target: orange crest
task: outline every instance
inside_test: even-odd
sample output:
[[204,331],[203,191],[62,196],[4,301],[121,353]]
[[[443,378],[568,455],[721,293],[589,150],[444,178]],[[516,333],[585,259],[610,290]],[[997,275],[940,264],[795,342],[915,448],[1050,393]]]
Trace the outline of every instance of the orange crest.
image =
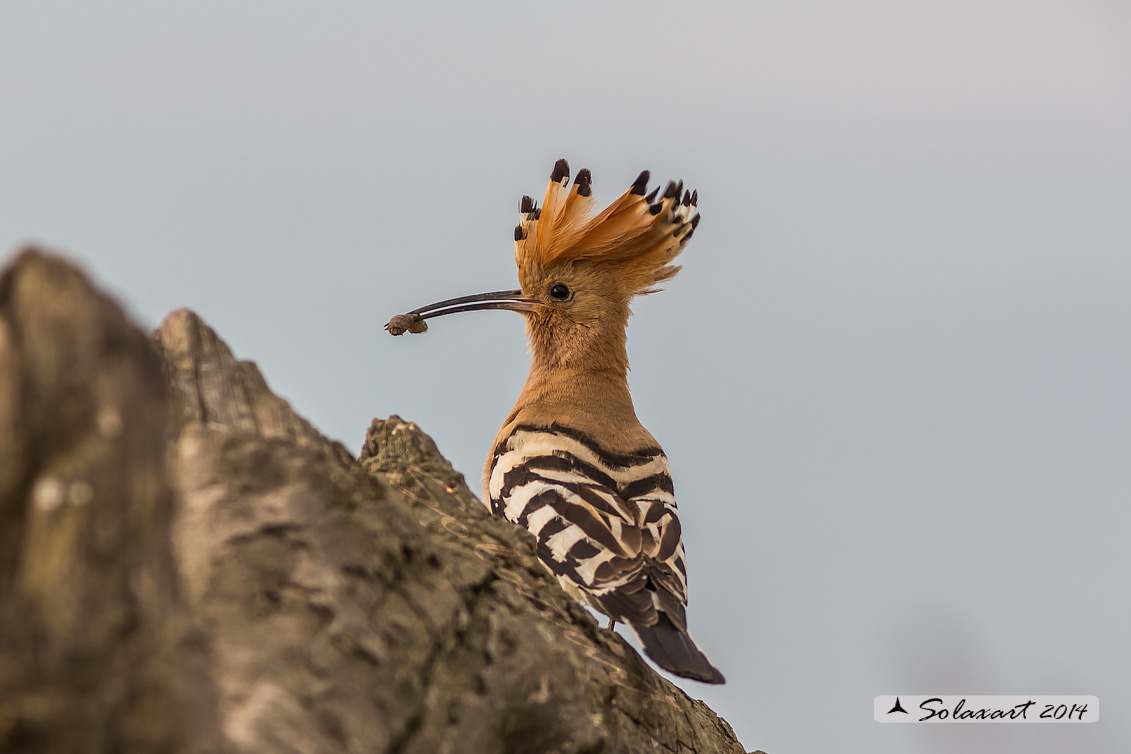
[[529,282],[562,265],[592,266],[606,269],[621,291],[629,296],[651,293],[656,285],[674,276],[681,268],[671,263],[686,245],[698,223],[697,192],[684,191],[682,183],[670,182],[661,197],[658,187],[646,196],[649,171],[643,171],[627,192],[594,216],[590,170],[582,169],[570,187],[568,163],[563,159],[556,162],[541,208],[527,195],[521,201],[522,222],[515,228],[516,254],[520,282],[525,290]]

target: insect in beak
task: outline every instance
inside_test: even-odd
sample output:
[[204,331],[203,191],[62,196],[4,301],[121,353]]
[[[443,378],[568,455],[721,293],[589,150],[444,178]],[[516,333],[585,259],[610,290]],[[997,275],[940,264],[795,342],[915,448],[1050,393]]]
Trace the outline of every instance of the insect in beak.
[[510,290],[485,293],[453,298],[425,306],[404,314],[394,316],[385,327],[395,337],[406,332],[421,333],[427,330],[426,319],[461,312],[492,309],[525,312],[534,311],[543,304],[539,300],[524,297],[521,290]]

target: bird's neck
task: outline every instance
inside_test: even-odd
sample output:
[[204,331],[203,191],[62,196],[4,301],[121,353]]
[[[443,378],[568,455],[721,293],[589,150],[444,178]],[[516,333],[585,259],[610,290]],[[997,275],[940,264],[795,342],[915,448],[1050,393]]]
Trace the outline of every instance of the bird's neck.
[[516,410],[529,414],[534,413],[557,417],[562,420],[583,415],[623,416],[630,413],[635,420],[627,379],[627,368],[580,364],[549,367],[535,358],[523,390],[516,405]]
[[532,329],[530,336],[533,355],[530,371],[525,386],[500,434],[505,435],[509,428],[522,424],[548,426],[554,423],[562,424],[588,433],[613,449],[630,450],[640,445],[654,442],[638,421],[631,398],[627,377],[628,365],[625,327],[628,315],[627,306],[623,317],[612,317],[578,331],[539,332]]
[[611,401],[624,404],[631,410],[627,379],[629,366],[626,344],[626,330],[629,311],[626,304],[622,310],[608,311],[601,317],[584,324],[562,320],[543,323],[531,322],[528,332],[532,353],[531,367],[520,402],[555,405],[564,410],[586,407],[596,402],[605,405]]
[[602,316],[584,323],[561,319],[528,320],[527,334],[533,356],[529,379],[552,380],[563,374],[580,375],[600,375],[602,379],[612,379],[626,382],[629,365],[626,344],[626,329],[630,313],[626,303],[621,308],[605,311]]
[[621,327],[597,333],[585,332],[583,337],[568,338],[551,336],[547,337],[531,336],[532,359],[528,382],[551,383],[558,380],[583,378],[587,381],[616,382],[627,384],[628,361],[625,330]]
[[585,433],[607,451],[618,453],[632,452],[644,447],[656,447],[656,441],[640,423],[634,410],[627,379],[628,364],[625,331],[622,327],[607,333],[591,333],[604,338],[585,347],[574,339],[570,344],[555,343],[552,338],[534,331],[530,332],[533,357],[527,381],[515,405],[500,429],[484,466],[484,482],[486,487],[499,449],[519,426],[550,427],[556,424]]

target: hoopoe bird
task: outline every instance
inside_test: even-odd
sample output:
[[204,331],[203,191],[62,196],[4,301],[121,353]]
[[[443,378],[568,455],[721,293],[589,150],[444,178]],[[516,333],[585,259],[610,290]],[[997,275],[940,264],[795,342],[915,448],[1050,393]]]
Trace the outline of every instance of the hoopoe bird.
[[541,208],[527,195],[520,202],[521,221],[514,234],[520,288],[445,300],[393,318],[386,327],[394,335],[427,330],[426,319],[458,312],[487,309],[513,310],[523,313],[533,358],[526,384],[496,438],[483,470],[490,511],[528,529],[536,540],[540,559],[570,593],[634,632],[648,655],[660,666],[676,675],[718,685],[725,679],[688,634],[686,618],[687,592],[686,562],[669,463],[661,447],[636,416],[627,381],[626,329],[632,297],[657,291],[656,285],[673,277],[681,268],[670,263],[684,248],[698,224],[697,194],[674,182],[647,194],[648,170],[641,173],[627,192],[598,214],[594,214],[590,170],[580,170],[571,186],[567,161],[556,162]]

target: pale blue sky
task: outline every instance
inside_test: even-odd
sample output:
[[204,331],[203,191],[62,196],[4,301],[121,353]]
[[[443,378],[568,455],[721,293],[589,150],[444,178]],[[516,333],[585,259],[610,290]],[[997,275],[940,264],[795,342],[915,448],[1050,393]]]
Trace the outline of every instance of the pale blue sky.
[[[1129,533],[1131,522],[1131,7],[1125,2],[960,2],[916,4],[894,2],[534,3],[0,3],[0,246],[36,239],[76,256],[149,327],[175,307],[192,306],[322,430],[357,450],[371,417],[397,413],[422,425],[477,489],[482,457],[522,385],[528,363],[519,315],[486,312],[437,320],[429,335],[393,340],[380,329],[391,315],[441,298],[514,286],[512,231],[521,194],[541,195],[555,158],[592,169],[598,200],[614,199],[642,169],[698,187],[703,221],[666,292],[639,301],[628,335],[637,412],[670,455],[688,543],[692,631],[729,679],[723,688],[678,682],[729,720],[748,749],[790,752],[1114,752],[1131,740]],[[872,697],[887,693],[1098,694],[1102,722],[1088,726],[882,726],[871,721]]]

